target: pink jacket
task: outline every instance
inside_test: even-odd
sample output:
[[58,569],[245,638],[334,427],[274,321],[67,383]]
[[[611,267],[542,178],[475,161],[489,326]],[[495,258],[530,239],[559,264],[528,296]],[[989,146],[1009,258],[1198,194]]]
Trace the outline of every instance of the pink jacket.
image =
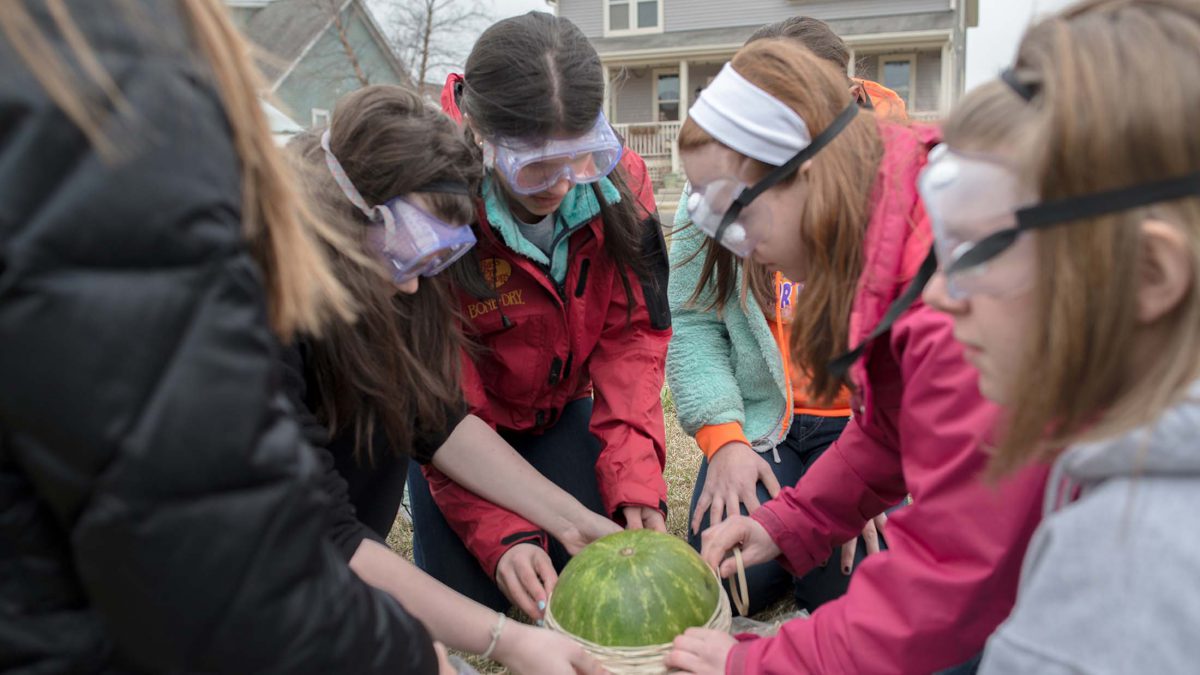
[[[889,550],[867,558],[855,572],[846,595],[819,608],[810,619],[787,623],[776,638],[743,640],[729,653],[728,673],[927,673],[961,663],[981,651],[987,638],[1013,608],[1021,559],[1039,519],[1046,468],[1035,466],[994,484],[979,477],[987,462],[985,451],[998,410],[979,395],[976,371],[966,363],[952,330],[952,319],[916,301],[849,371],[855,386],[852,423],[795,488],[788,488],[753,514],[783,551],[784,563],[801,575],[829,557],[835,546],[857,535],[867,520],[912,493],[913,504],[894,513],[886,529]],[[886,149],[875,188],[876,209],[866,232],[865,267],[851,315],[851,345],[859,344],[883,316],[890,303],[901,294],[928,252],[932,235],[914,184],[929,148],[939,140],[937,129],[880,123]]]

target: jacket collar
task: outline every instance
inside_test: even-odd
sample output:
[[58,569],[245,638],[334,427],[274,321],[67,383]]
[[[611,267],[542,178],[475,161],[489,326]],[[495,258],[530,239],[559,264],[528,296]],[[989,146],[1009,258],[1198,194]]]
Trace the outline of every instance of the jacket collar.
[[[917,191],[917,176],[927,162],[927,152],[940,141],[940,131],[934,126],[914,124],[910,127],[880,120],[878,128],[885,148],[872,193],[872,216],[868,224],[864,244],[865,260],[850,319],[849,345],[853,346],[861,343],[882,318],[891,302],[901,295],[927,255],[932,239],[929,223]],[[852,381],[863,382],[863,359],[851,368]]]

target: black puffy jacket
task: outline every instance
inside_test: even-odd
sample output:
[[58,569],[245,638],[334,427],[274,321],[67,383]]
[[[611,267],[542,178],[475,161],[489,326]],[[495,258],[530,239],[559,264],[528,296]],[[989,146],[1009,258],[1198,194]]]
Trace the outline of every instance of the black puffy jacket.
[[[329,504],[317,484],[321,468],[289,415],[265,314],[262,277],[243,245],[238,165],[226,120],[207,73],[194,62],[175,0],[139,0],[136,41],[124,5],[116,0],[67,1],[73,17],[136,113],[105,123],[104,132],[125,154],[108,164],[51,102],[0,32],[0,672],[64,672],[411,673],[437,670],[427,631],[391,599],[357,580],[328,540]],[[25,2],[52,40],[58,40],[40,1]]]

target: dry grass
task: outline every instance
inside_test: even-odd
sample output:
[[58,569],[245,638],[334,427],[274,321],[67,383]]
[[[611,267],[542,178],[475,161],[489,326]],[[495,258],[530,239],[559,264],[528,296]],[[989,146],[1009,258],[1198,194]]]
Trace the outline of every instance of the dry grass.
[[[664,473],[668,488],[668,512],[667,525],[669,533],[682,538],[686,537],[688,511],[695,481],[703,456],[694,440],[683,431],[676,418],[674,403],[668,390],[664,389],[663,402],[666,426],[667,461]],[[387,540],[392,549],[411,559],[411,526],[402,516],[396,522]],[[753,618],[763,621],[771,622],[793,610],[794,602],[788,597]],[[507,673],[506,669],[496,662],[467,655],[462,656],[481,673]],[[512,617],[525,621],[529,621],[524,615],[514,610],[509,613]]]

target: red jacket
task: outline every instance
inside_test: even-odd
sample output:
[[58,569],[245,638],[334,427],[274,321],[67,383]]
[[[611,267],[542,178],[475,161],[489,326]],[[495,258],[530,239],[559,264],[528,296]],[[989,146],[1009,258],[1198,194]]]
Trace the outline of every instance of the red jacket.
[[[1012,610],[1021,562],[1040,513],[1046,467],[1033,467],[993,484],[979,478],[988,460],[985,450],[999,411],[979,395],[976,371],[965,362],[949,317],[917,301],[850,371],[855,388],[853,419],[847,429],[794,488],[788,488],[753,514],[783,551],[783,560],[798,574],[829,558],[835,546],[857,535],[867,519],[912,493],[913,505],[896,511],[887,525],[888,551],[868,557],[856,570],[846,595],[819,608],[810,619],[787,623],[776,638],[742,641],[729,653],[727,673],[927,673],[961,663],[981,651],[988,636]],[[916,194],[915,179],[939,133],[928,127],[908,128],[881,122],[885,153],[875,187],[876,208],[866,234],[865,267],[851,315],[851,345],[860,344],[917,271],[930,246],[929,220]]]
[[[604,228],[599,215],[574,231],[569,238],[569,265],[563,285],[557,285],[543,266],[509,249],[489,224],[481,207],[475,256],[500,297],[488,301],[460,294],[467,330],[483,346],[474,359],[464,358],[464,391],[472,412],[497,428],[525,432],[552,427],[566,404],[581,398],[595,396],[590,428],[602,446],[595,468],[603,503],[610,517],[627,504],[666,510],[664,419],[661,404],[665,357],[671,333],[666,293],[667,260],[649,179],[642,159],[626,149],[620,168],[645,217],[644,245],[656,277],[642,280],[625,268],[636,301],[631,314],[616,264],[603,250]],[[508,548],[520,542],[546,543],[546,535],[526,519],[481,499],[427,465],[424,470],[433,496],[448,522],[490,575]],[[442,98],[443,108],[457,120],[461,119],[452,91],[461,76],[451,75]]]

